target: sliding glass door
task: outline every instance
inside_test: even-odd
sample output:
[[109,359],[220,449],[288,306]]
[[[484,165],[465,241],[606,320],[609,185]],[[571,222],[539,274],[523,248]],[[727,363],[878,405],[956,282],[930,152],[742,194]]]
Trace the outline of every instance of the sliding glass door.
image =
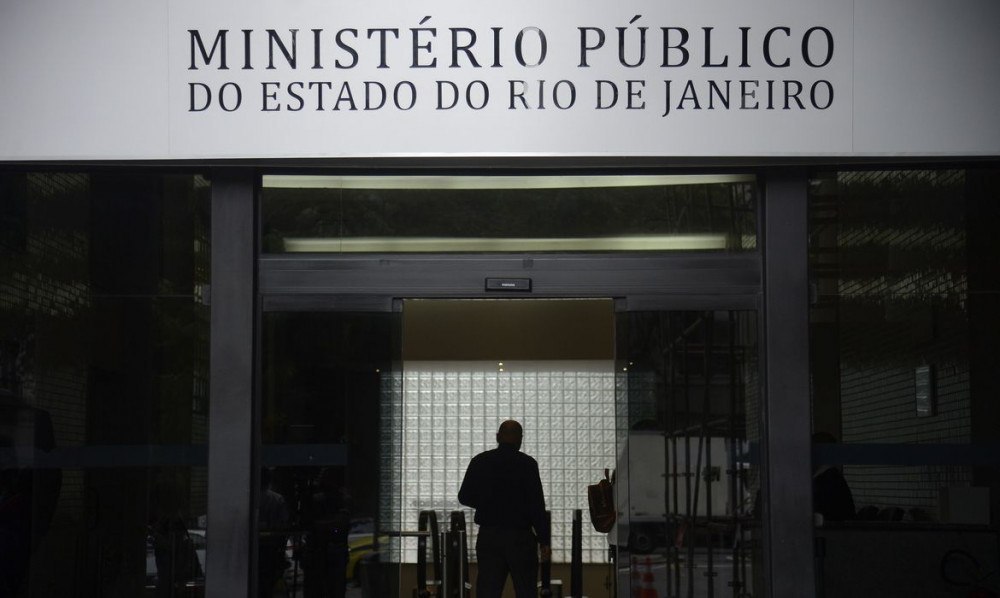
[[257,534],[257,579],[260,596],[399,596],[398,558],[389,549],[398,544],[399,516],[391,507],[398,504],[400,474],[392,466],[398,462],[400,430],[388,425],[399,406],[398,347],[398,313],[374,311],[338,311],[304,312],[270,311],[263,313],[261,397],[259,413],[259,488]]
[[760,521],[760,381],[758,359],[758,316],[756,310],[670,310],[619,311],[616,341],[616,424],[617,428],[615,485],[618,519],[609,536],[618,575],[618,595],[653,595],[671,597],[761,596]]

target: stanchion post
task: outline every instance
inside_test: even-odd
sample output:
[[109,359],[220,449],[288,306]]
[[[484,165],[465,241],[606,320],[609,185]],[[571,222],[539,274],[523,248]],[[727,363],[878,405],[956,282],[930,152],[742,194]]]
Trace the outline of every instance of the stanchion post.
[[571,566],[571,576],[570,580],[571,592],[571,597],[578,598],[583,595],[582,585],[582,509],[576,509],[573,514],[572,531]]
[[[548,598],[552,596],[551,577],[551,560],[540,562],[540,594],[541,598]],[[551,511],[546,511],[546,517],[548,521],[550,531],[551,529]]]
[[442,574],[440,590],[443,596],[451,598],[450,587],[450,581],[451,569],[449,565],[452,556],[452,550],[450,544],[450,532],[440,532],[441,541],[441,545],[443,549],[442,566]]

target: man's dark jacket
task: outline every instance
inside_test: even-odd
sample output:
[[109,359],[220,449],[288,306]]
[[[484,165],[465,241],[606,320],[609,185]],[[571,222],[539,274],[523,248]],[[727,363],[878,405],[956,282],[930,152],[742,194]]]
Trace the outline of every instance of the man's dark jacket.
[[498,448],[480,453],[471,460],[458,495],[459,501],[464,505],[475,508],[475,522],[481,527],[527,530],[533,528],[540,544],[544,546],[550,545],[550,532],[545,510],[544,496],[537,463],[535,459],[519,451],[514,445],[500,444]]

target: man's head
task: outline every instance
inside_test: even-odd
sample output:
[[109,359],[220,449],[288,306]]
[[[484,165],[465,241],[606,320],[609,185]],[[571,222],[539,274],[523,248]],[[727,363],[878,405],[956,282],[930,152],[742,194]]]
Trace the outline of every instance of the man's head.
[[498,444],[505,445],[509,445],[519,450],[521,445],[523,434],[523,430],[521,424],[514,420],[508,420],[503,422],[500,426],[496,436]]

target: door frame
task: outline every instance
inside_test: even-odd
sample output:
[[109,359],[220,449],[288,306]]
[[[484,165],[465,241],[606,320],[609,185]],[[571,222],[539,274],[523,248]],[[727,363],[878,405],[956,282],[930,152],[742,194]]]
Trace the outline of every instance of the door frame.
[[[760,306],[762,276],[759,253],[742,254],[624,255],[578,254],[376,255],[362,257],[265,255],[259,259],[259,292],[264,310],[311,310],[390,307],[392,299],[409,298],[565,298],[596,297],[629,298],[630,305],[654,304],[677,310],[683,305],[730,307],[734,309],[754,309]],[[496,291],[486,289],[486,279],[517,279],[530,281],[530,291]]]

